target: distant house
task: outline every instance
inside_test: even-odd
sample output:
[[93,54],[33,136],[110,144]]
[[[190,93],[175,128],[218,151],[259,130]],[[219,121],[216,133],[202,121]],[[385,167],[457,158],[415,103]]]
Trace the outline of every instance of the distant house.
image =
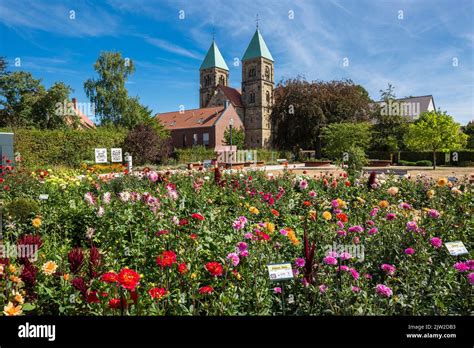
[[184,148],[199,145],[203,145],[209,148],[214,149],[224,145],[224,132],[229,126],[231,118],[233,121],[233,127],[243,129],[243,124],[232,103],[227,103],[223,106],[219,106],[179,111],[157,114],[156,117],[171,133],[172,143],[175,148]]
[[381,109],[381,114],[387,116],[394,115],[407,116],[411,121],[417,120],[421,113],[429,111],[436,111],[434,100],[432,95],[428,95],[424,96],[408,97],[406,98],[396,99],[387,103],[384,101],[380,101],[376,103]]
[[[80,104],[79,106],[76,98],[72,98],[72,102],[73,106],[72,110],[76,115],[79,119],[79,128],[84,129],[91,129],[96,128],[95,124],[82,112],[86,110],[81,110]],[[72,124],[73,122],[74,124],[73,120],[68,120],[68,123]]]

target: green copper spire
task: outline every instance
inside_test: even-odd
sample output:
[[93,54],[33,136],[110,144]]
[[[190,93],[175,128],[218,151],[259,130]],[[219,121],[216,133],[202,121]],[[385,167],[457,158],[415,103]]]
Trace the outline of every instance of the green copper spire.
[[263,57],[272,61],[274,60],[260,32],[257,27],[257,29],[247,49],[246,50],[242,60],[243,61],[250,59],[259,57]]
[[211,45],[203,62],[200,67],[200,70],[215,67],[223,69],[228,71],[229,69],[225,62],[225,61],[221,54],[217,45],[213,39],[213,41]]

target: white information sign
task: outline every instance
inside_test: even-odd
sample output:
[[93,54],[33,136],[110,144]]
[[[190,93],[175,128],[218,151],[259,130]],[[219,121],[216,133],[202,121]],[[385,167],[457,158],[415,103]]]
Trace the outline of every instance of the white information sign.
[[105,148],[96,148],[95,151],[95,162],[98,163],[107,163],[107,149]]
[[344,152],[343,155],[343,161],[346,162],[349,160],[349,154],[348,152]]
[[464,245],[462,241],[455,241],[453,242],[449,242],[445,243],[445,245],[448,250],[450,254],[450,255],[455,256],[466,254],[468,254],[468,251]]
[[39,197],[40,200],[48,200],[49,196],[48,194],[40,194]]
[[111,148],[111,161],[114,162],[123,162],[122,151],[122,149],[120,148]]
[[281,263],[279,264],[271,264],[267,265],[269,274],[270,280],[275,281],[286,280],[293,279],[293,271],[291,265],[291,263]]

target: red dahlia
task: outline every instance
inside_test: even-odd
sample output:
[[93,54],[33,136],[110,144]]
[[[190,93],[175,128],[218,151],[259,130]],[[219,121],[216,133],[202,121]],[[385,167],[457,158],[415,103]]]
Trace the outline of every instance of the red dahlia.
[[214,289],[210,286],[204,286],[200,288],[199,291],[200,294],[208,294],[212,293]]
[[198,213],[193,213],[191,217],[194,219],[200,220],[200,221],[204,220],[204,216],[202,216],[202,215]]
[[108,273],[104,273],[101,278],[102,281],[108,283],[114,283],[118,281],[118,276],[116,273],[112,272],[106,272]]
[[163,253],[156,258],[156,263],[163,268],[170,267],[175,263],[177,262],[176,259],[176,254],[172,251],[164,251]]
[[153,299],[159,299],[166,295],[169,292],[164,288],[160,288],[156,287],[158,288],[153,288],[148,291],[148,292]]
[[129,290],[134,290],[138,284],[139,283],[140,275],[136,272],[133,270],[127,268],[123,268],[119,273],[117,277],[117,280],[122,287]]
[[187,272],[188,271],[186,263],[182,262],[184,263],[179,264],[178,267],[178,272],[181,274],[183,274]]
[[214,276],[221,276],[223,273],[223,268],[221,264],[217,262],[210,262],[208,263],[207,263],[205,267],[206,267],[207,271],[209,271],[210,274]]
[[121,300],[118,298],[113,298],[111,299],[110,299],[108,304],[109,308],[115,309],[119,309],[121,306]]

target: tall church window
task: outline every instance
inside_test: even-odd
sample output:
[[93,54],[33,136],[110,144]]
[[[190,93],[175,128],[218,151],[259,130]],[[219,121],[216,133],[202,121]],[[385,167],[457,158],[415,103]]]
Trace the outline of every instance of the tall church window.
[[270,92],[268,91],[266,91],[266,100],[267,104],[270,104]]
[[248,76],[249,78],[257,76],[256,75],[256,68],[254,67],[250,67],[249,70]]
[[206,87],[210,85],[211,83],[211,78],[208,74],[206,77],[205,75],[205,85]]
[[219,84],[226,86],[225,85],[225,77],[224,76],[220,76],[219,80]]
[[270,69],[267,65],[265,68],[265,78],[266,80],[270,80]]
[[251,92],[249,95],[249,103],[255,103],[255,93]]

